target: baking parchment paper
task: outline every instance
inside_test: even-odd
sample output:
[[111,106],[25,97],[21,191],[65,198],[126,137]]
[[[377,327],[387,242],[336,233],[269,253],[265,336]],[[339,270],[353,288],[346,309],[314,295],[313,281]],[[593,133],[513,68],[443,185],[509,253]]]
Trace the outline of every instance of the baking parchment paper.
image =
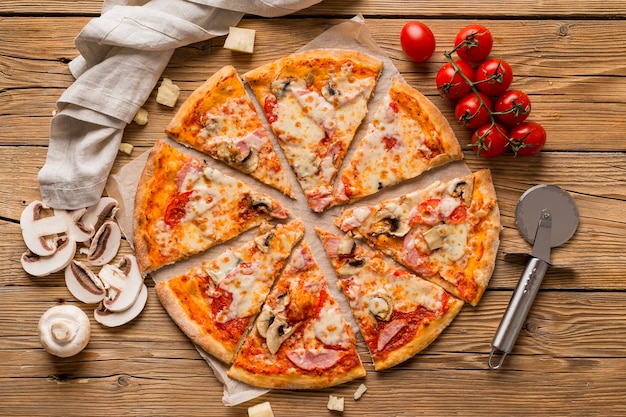
[[[264,118],[263,122],[278,155],[297,195],[294,200],[238,171],[164,137],[160,139],[177,148],[204,161],[225,174],[232,176],[278,200],[291,211],[291,218],[301,218],[306,226],[305,240],[309,243],[315,258],[327,279],[334,296],[339,303],[344,316],[348,320],[357,336],[361,352],[365,349],[364,344],[345,298],[338,287],[336,275],[312,227],[317,226],[335,233],[342,233],[334,226],[334,219],[340,215],[344,206],[338,206],[321,213],[315,213],[310,210],[305,197],[286,161]],[[344,161],[345,166],[359,143],[375,110],[390,86],[393,77],[402,78],[391,60],[374,41],[363,17],[359,15],[329,29],[303,47],[300,51],[322,48],[336,48],[356,50],[376,56],[384,61],[384,67],[368,106],[369,112],[359,129]],[[106,192],[121,203],[117,216],[121,229],[132,245],[133,212],[136,187],[147,158],[148,151],[126,165],[117,174],[110,176]],[[365,198],[353,205],[370,204],[405,194],[439,180],[443,181],[471,173],[465,162],[457,161],[434,169],[418,177]],[[226,375],[228,366],[215,359],[196,346],[196,348],[213,370],[215,375],[224,385],[223,404],[227,406],[237,405],[262,395],[268,391],[233,380]],[[212,259],[228,248],[239,247],[252,238],[257,232],[253,229],[231,240],[185,260],[162,268],[150,274],[155,283],[181,274],[204,261]],[[248,91],[259,113],[263,114],[252,93]]]

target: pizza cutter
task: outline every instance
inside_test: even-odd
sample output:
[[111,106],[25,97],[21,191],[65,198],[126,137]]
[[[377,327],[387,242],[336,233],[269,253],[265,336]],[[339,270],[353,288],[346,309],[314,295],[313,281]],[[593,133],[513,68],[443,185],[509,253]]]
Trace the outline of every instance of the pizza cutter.
[[[550,264],[550,254],[551,248],[561,245],[570,239],[577,229],[579,216],[577,207],[571,196],[559,186],[543,184],[532,187],[522,194],[516,206],[515,217],[516,227],[523,238],[533,245],[532,254],[527,254],[529,259],[508,305],[492,342],[492,349],[489,357],[488,364],[490,369],[497,369],[501,367],[507,354],[511,352],[540,286],[544,276]],[[499,354],[500,358],[497,364],[493,364],[494,358]]]

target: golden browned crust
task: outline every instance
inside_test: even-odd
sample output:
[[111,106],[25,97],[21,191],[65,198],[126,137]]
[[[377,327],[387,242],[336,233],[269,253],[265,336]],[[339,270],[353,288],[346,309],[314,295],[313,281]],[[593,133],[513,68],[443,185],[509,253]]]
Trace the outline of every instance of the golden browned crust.
[[147,239],[147,220],[145,216],[147,199],[150,194],[152,180],[158,168],[158,156],[163,149],[164,143],[158,140],[154,146],[149,155],[139,180],[135,197],[134,212],[133,242],[135,254],[140,271],[145,275],[151,271],[153,267],[149,254],[149,245]]
[[274,374],[276,373],[259,374],[251,373],[236,363],[228,370],[228,376],[232,378],[258,387],[276,389],[319,389],[326,388],[342,384],[365,376],[366,372],[362,365],[352,368],[345,372],[338,373],[331,368],[322,375],[309,375],[292,373],[288,374]]
[[399,348],[391,352],[383,358],[378,358],[374,355],[372,355],[374,366],[377,371],[389,368],[405,361],[409,359],[430,345],[454,319],[465,303],[458,299],[450,297],[447,311],[442,317],[430,322],[426,326],[422,324],[420,329],[412,340]]
[[427,113],[429,119],[436,128],[445,149],[444,153],[432,159],[428,164],[431,168],[452,160],[463,159],[463,153],[453,130],[448,121],[438,108],[425,96],[417,90],[396,78],[394,78],[391,88],[396,90],[411,97],[417,101],[422,109]]
[[483,247],[483,254],[477,267],[474,271],[473,277],[478,287],[476,297],[468,301],[471,305],[476,306],[480,300],[487,287],[495,267],[496,259],[500,241],[501,221],[495,188],[493,184],[490,171],[486,169],[474,173],[475,182],[474,187],[479,191],[481,200],[492,202],[493,206],[487,216],[485,216],[481,222],[480,233],[476,236],[482,239]]
[[236,349],[229,349],[208,333],[195,321],[190,319],[181,305],[181,301],[171,289],[167,282],[160,282],[155,285],[155,291],[159,300],[171,318],[179,327],[187,337],[206,352],[225,363],[231,363],[234,359]]
[[270,91],[270,81],[274,78],[286,67],[300,68],[301,63],[312,60],[320,61],[327,60],[334,60],[338,61],[347,60],[354,62],[356,67],[368,68],[373,72],[378,72],[382,69],[383,61],[371,55],[357,51],[343,49],[330,48],[326,49],[317,49],[300,52],[295,53],[266,64],[249,71],[242,76],[243,80],[249,83],[256,93],[257,88],[261,90]]

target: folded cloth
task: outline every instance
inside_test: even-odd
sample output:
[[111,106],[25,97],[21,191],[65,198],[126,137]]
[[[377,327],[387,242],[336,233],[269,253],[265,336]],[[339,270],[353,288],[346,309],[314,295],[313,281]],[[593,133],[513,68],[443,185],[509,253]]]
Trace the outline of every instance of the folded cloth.
[[52,119],[50,127],[50,140],[46,161],[38,175],[42,199],[50,208],[73,209],[94,205],[101,196],[121,142],[124,129],[153,90],[176,48],[226,34],[230,26],[235,26],[246,13],[269,17],[284,15],[317,3],[321,0],[104,0],[102,15],[90,21],[75,39],[75,44],[81,55],[70,63],[70,70],[76,81],[62,94],[57,103],[58,112]]

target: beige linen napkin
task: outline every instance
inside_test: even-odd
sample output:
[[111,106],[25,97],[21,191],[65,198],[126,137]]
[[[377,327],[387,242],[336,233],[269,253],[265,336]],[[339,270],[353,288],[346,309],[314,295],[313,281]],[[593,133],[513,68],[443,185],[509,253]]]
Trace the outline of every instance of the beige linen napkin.
[[51,121],[49,146],[46,161],[38,175],[43,201],[52,208],[75,209],[95,204],[101,196],[121,142],[124,129],[153,90],[176,48],[229,33],[228,28],[237,24],[245,13],[270,17],[288,14],[316,3],[320,0],[138,0],[104,0],[102,16],[89,21],[74,41],[81,55],[70,63],[70,70],[77,80],[62,94],[57,103],[58,112]]

